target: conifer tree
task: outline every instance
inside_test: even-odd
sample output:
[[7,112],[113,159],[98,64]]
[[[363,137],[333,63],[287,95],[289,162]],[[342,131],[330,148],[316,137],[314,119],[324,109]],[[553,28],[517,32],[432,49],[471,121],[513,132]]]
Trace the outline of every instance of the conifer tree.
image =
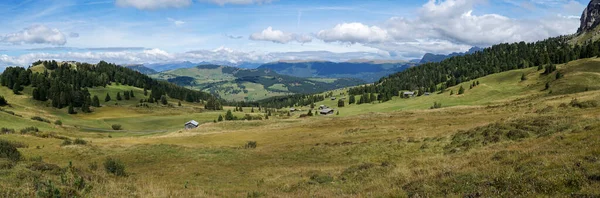
[[97,95],[94,95],[94,96],[92,100],[92,106],[96,107],[100,107],[100,103],[99,99]]
[[134,93],[134,91],[132,90],[130,90],[130,96],[131,98],[135,98]]
[[222,122],[223,120],[223,116],[221,115],[220,114],[217,120],[218,122]]
[[71,114],[75,114],[78,112],[75,111],[72,103],[70,103],[68,109],[68,113]]
[[107,102],[111,101],[111,98],[109,94],[107,93],[105,98],[105,102]]
[[121,94],[120,96],[120,92],[117,92],[116,99],[119,101],[123,100],[122,99]]
[[465,89],[464,89],[462,85],[459,89],[458,94],[459,95],[464,94]]
[[161,104],[165,105],[169,104],[168,103],[167,99],[165,95],[162,95],[160,99]]
[[234,117],[232,112],[230,111],[232,110],[228,110],[225,116],[225,120],[226,120],[230,121],[235,119],[235,117]]
[[123,95],[124,95],[124,99],[127,100],[131,99],[130,98],[130,92],[126,91],[125,91]]

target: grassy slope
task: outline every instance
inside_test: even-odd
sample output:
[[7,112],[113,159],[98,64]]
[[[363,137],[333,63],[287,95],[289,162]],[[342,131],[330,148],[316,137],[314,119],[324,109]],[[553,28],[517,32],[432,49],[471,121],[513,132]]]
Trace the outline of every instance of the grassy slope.
[[[379,104],[377,101],[373,104],[349,105],[346,102],[346,107],[339,108],[342,116],[348,116],[372,112],[386,112],[402,110],[428,109],[435,102],[442,103],[443,107],[470,105],[476,105],[485,106],[499,103],[526,96],[548,95],[549,91],[542,91],[545,87],[546,82],[551,82],[552,95],[570,93],[581,92],[586,89],[593,90],[600,89],[600,59],[584,59],[557,66],[558,70],[565,76],[558,80],[554,80],[556,72],[549,75],[541,75],[543,71],[538,71],[534,68],[515,70],[491,75],[474,80],[480,82],[479,86],[469,89],[470,84],[474,81],[465,82],[458,86],[452,87],[442,94],[436,93],[429,96],[423,96],[414,98],[406,99],[395,98],[391,101]],[[317,103],[317,106],[322,104],[328,106],[337,108],[337,100],[333,101],[328,99]],[[346,97],[346,89],[334,90],[334,94],[337,98]],[[461,95],[457,95],[460,85],[465,88],[465,94]],[[522,74],[526,74],[528,80],[524,81],[520,80]],[[453,91],[454,95],[449,94]],[[355,97],[358,100],[360,96]]]
[[[531,69],[506,72],[479,79],[480,85],[461,96],[450,96],[449,92],[439,95],[392,101],[380,104],[354,105],[342,109],[342,116],[315,117],[304,119],[273,119],[266,121],[249,121],[206,123],[196,130],[180,131],[144,137],[97,138],[89,137],[90,145],[60,147],[60,140],[17,135],[4,135],[0,138],[24,142],[30,146],[19,150],[28,158],[42,156],[43,161],[65,167],[71,160],[74,167],[95,179],[87,184],[95,186],[88,192],[90,196],[113,197],[137,196],[146,197],[165,197],[216,196],[237,197],[251,195],[263,195],[269,197],[397,197],[411,196],[432,197],[482,196],[487,197],[600,195],[600,146],[599,108],[580,109],[571,107],[559,108],[559,104],[570,102],[572,98],[600,101],[600,91],[590,91],[561,95],[557,93],[575,87],[597,86],[597,79],[585,77],[597,73],[598,61],[589,59],[558,66],[565,77],[556,81]],[[471,149],[448,153],[456,132],[496,123],[492,128],[506,125],[520,121],[521,131],[528,131],[540,125],[553,133],[480,145],[465,143]],[[21,175],[32,171],[26,167],[34,161],[24,160],[11,169],[0,170],[7,177],[0,177],[0,188],[31,194],[33,181]],[[88,165],[94,162],[101,164],[109,156],[122,159],[130,176],[121,178],[108,175],[101,169],[92,171]],[[12,96],[2,89],[1,94],[19,103],[14,109],[25,108],[32,101]],[[455,108],[428,110],[434,100]],[[246,142],[252,140],[258,143],[257,149],[241,149]],[[541,90],[547,81],[552,81],[553,94]],[[44,172],[43,179],[61,180],[59,176]],[[520,83],[520,77],[523,72],[528,73],[528,80]],[[163,109],[153,109],[157,114],[167,111]],[[327,105],[338,102],[326,100]],[[549,106],[554,107],[538,114]]]

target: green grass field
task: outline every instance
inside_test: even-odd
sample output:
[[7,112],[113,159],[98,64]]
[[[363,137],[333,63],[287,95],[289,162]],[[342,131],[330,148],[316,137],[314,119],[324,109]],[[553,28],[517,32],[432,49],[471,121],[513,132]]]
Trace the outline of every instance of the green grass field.
[[[154,106],[148,109],[135,107],[134,102],[122,102],[118,105],[107,104],[90,114],[67,115],[65,109],[57,110],[32,100],[26,95],[15,95],[4,87],[0,88],[0,95],[4,95],[12,106],[2,108],[20,114],[23,118],[0,112],[0,124],[17,129],[35,125],[43,132],[55,132],[69,138],[83,138],[87,145],[61,145],[65,140],[17,134],[0,135],[0,139],[24,143],[18,150],[23,156],[19,163],[0,159],[0,195],[7,197],[30,197],[58,191],[62,196],[95,197],[370,197],[592,197],[600,196],[600,105],[600,93],[597,75],[600,71],[600,59],[585,59],[557,66],[564,77],[556,80],[553,75],[542,75],[534,68],[506,72],[479,78],[480,85],[469,90],[469,81],[462,84],[467,90],[461,95],[450,95],[450,89],[456,94],[459,86],[452,87],[444,93],[372,104],[350,105],[340,109],[340,115],[298,118],[298,113],[289,118],[273,116],[270,120],[212,122],[222,111],[203,111],[201,105],[184,103],[182,107]],[[120,177],[107,173],[103,164],[108,157],[120,159],[128,176]],[[126,131],[101,132],[82,129],[82,126],[105,129],[114,123],[121,123]],[[97,94],[113,93],[134,88],[114,85],[92,91]],[[31,116],[41,116],[53,120],[60,119],[65,123],[62,127],[31,120]],[[198,129],[182,130],[184,121],[194,119],[203,123]],[[337,98],[346,97],[344,89],[332,91]],[[337,100],[328,100],[319,103],[336,107]],[[435,101],[444,105],[439,109],[428,109]],[[242,116],[251,110],[244,107],[244,113],[236,112],[236,116]],[[575,98],[584,105],[577,106],[570,102]],[[255,148],[247,146],[249,141],[257,142]],[[543,90],[548,81],[551,85],[550,90]],[[519,80],[524,72],[528,80]]]

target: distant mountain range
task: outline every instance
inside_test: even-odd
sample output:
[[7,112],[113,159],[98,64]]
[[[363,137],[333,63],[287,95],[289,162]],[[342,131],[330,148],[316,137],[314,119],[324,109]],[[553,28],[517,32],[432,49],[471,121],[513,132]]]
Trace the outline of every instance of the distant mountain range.
[[363,80],[367,82],[374,82],[385,76],[402,71],[416,65],[415,63],[405,62],[375,61],[336,62],[322,61],[310,61],[306,62],[298,61],[280,61],[278,62],[268,63],[260,66],[259,69],[269,69],[281,74],[299,77],[339,78],[355,78]]
[[423,57],[419,62],[419,64],[422,64],[432,62],[440,62],[446,59],[457,56],[461,56],[467,54],[472,54],[476,52],[484,50],[482,49],[484,48],[475,47],[471,47],[467,52],[453,53],[446,55],[438,54],[426,53]]

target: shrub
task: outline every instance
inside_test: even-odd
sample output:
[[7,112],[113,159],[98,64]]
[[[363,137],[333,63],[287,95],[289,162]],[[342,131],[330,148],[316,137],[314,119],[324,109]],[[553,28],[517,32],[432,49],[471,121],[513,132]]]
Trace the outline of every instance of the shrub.
[[47,119],[37,116],[35,116],[30,119],[42,122],[51,123],[51,121]]
[[31,132],[39,132],[39,129],[36,127],[28,127],[20,130],[21,134],[25,134]]
[[432,109],[437,109],[442,107],[442,104],[437,102],[434,102],[434,105],[429,108]]
[[15,133],[15,130],[14,129],[4,128],[4,127],[0,129],[0,132],[3,134],[11,134]]
[[63,140],[63,142],[61,144],[61,146],[65,146],[73,144],[71,143],[73,142],[69,139],[67,139]]
[[253,149],[257,147],[257,142],[255,141],[249,141],[245,144],[244,148],[247,149]]
[[570,103],[570,104],[572,107],[583,108],[589,108],[598,107],[598,102],[593,100],[591,100],[580,102],[576,99],[573,99]]
[[62,126],[62,124],[63,124],[61,120],[56,120],[54,123],[55,125]]
[[122,126],[119,124],[113,124],[112,127],[113,130],[122,130]]
[[105,169],[107,173],[113,174],[117,176],[126,176],[125,167],[125,166],[120,160],[109,157],[105,160],[104,165]]
[[10,142],[9,142],[5,140],[0,140],[0,158],[6,158],[12,161],[18,161],[21,159],[21,155],[16,146]]
[[78,138],[76,139],[75,139],[73,143],[76,144],[82,145],[86,145],[87,143],[88,142],[82,139]]

